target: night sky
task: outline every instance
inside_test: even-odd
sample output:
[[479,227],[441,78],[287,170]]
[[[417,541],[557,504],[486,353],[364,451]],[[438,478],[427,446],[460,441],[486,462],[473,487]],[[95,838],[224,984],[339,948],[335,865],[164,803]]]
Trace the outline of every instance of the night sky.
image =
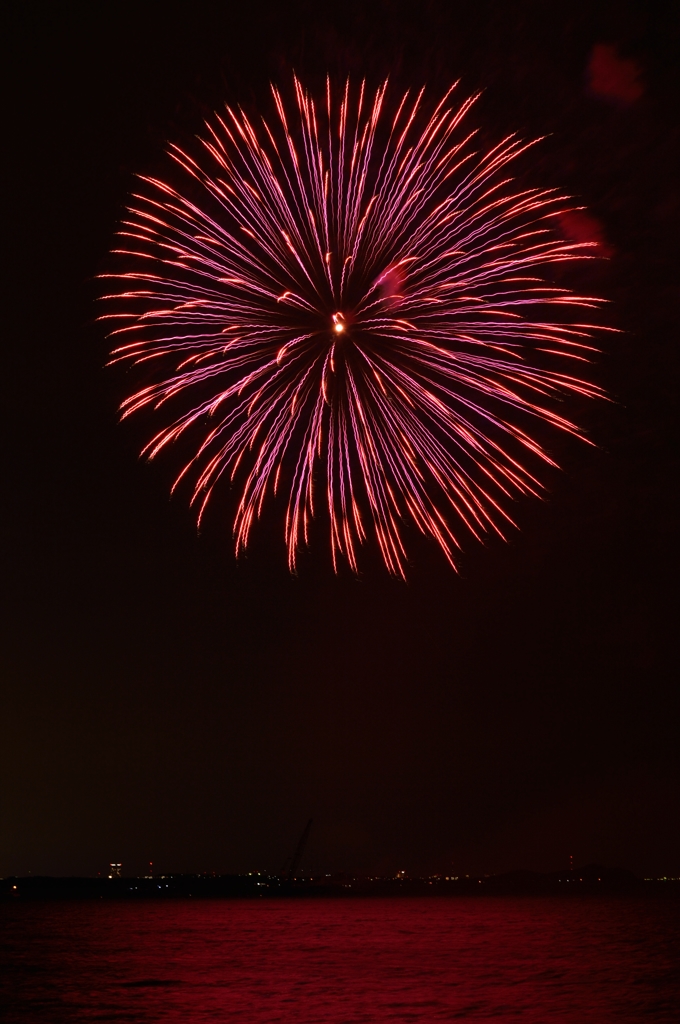
[[[310,815],[315,820],[303,866],[314,871],[472,873],[595,862],[628,867],[641,875],[680,874],[677,642],[678,28],[656,3],[350,3],[227,3],[218,6],[97,4],[85,15],[65,5],[24,6],[8,31],[13,72],[2,127],[14,181],[3,195],[8,292],[3,309],[4,391],[2,689],[0,724],[0,874],[95,874],[120,859],[126,871],[240,871],[281,869]],[[137,457],[150,423],[118,424],[117,405],[132,387],[123,370],[104,369],[108,348],[94,302],[134,173],[167,171],[164,144],[189,138],[221,102],[266,103],[269,80],[285,81],[293,68],[312,85],[327,71],[440,90],[460,76],[464,93],[486,89],[472,119],[492,141],[511,131],[548,136],[523,168],[532,184],[559,185],[589,206],[587,226],[608,256],[568,282],[611,300],[604,320],[616,328],[591,373],[613,400],[571,408],[597,446],[550,438],[563,470],[547,476],[547,500],[514,503],[520,528],[507,542],[468,543],[456,576],[432,546],[413,537],[409,583],[392,580],[368,550],[360,577],[332,574],[328,546],[320,535],[294,578],[287,572],[281,524],[265,519],[246,558],[233,558],[228,493],[218,500],[199,536],[184,496],[169,499],[173,460],[148,464]]]

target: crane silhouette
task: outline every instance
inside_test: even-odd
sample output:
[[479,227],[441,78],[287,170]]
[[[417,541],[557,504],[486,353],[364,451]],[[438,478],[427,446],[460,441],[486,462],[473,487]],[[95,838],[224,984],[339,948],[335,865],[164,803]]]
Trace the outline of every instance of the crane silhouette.
[[310,817],[305,827],[299,840],[293,856],[287,868],[285,868],[282,874],[283,878],[289,881],[293,880],[302,859],[313,821]]

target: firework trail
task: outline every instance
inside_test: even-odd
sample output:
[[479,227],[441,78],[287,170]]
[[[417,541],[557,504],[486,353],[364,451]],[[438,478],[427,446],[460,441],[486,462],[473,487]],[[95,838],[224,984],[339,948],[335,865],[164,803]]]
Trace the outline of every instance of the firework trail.
[[285,537],[291,570],[318,504],[328,508],[333,565],[343,556],[356,572],[358,546],[373,534],[389,572],[403,576],[407,562],[403,533],[408,520],[436,541],[453,567],[460,534],[468,529],[478,538],[511,522],[505,507],[516,493],[541,493],[533,465],[553,460],[529,432],[533,419],[577,435],[578,428],[553,408],[568,393],[593,397],[601,391],[575,375],[593,350],[591,325],[569,322],[575,308],[599,303],[545,283],[537,272],[548,264],[587,257],[587,243],[567,244],[550,227],[568,207],[555,190],[513,189],[506,167],[530,146],[511,134],[488,152],[474,151],[474,133],[460,126],[477,96],[452,104],[453,87],[428,113],[422,91],[387,107],[385,82],[371,97],[363,86],[333,95],[330,83],[320,104],[294,79],[295,107],[289,114],[279,91],[272,86],[275,115],[267,122],[228,107],[207,124],[198,157],[174,145],[169,148],[186,181],[182,191],[155,178],[144,178],[120,233],[126,268],[108,276],[122,281],[111,313],[117,345],[111,360],[144,364],[149,383],[123,402],[123,417],[143,409],[169,411],[165,424],[143,450],[152,458],[189,431],[193,453],[176,480],[192,478],[199,521],[218,481],[225,476],[238,491],[234,533],[237,553],[244,549],[266,498],[278,493],[286,500]]

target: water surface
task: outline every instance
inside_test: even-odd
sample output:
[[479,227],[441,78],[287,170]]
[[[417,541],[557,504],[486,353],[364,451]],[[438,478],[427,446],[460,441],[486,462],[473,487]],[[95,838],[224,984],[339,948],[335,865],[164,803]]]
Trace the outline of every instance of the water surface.
[[486,898],[382,899],[181,900],[126,902],[15,903],[0,905],[0,991],[6,1024],[105,1022],[258,1022],[353,1024],[360,1022],[510,1021],[608,1024],[612,1022],[677,1022],[680,1018],[680,925],[677,900],[633,898]]

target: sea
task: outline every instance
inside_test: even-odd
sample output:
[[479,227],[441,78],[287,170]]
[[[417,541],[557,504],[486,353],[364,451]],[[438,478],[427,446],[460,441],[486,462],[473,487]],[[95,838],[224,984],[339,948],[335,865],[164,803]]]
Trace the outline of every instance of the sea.
[[477,898],[180,899],[133,901],[12,902],[0,904],[0,1004],[4,1024],[119,1022],[198,1024],[204,1022],[346,1024],[382,1022],[484,1021],[595,1024],[680,1021],[680,899],[619,896],[578,898],[490,897]]

